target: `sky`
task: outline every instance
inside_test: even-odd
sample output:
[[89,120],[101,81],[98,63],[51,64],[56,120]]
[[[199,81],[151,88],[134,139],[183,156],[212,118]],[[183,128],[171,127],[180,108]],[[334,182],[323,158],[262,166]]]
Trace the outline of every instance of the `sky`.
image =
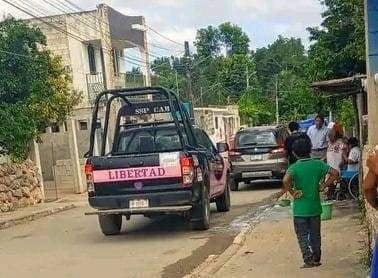
[[[127,15],[144,15],[147,24],[167,37],[181,44],[186,41],[194,42],[197,29],[212,25],[216,26],[223,22],[229,21],[242,27],[251,39],[250,45],[252,49],[263,47],[274,42],[278,35],[301,38],[305,46],[309,46],[307,27],[318,26],[321,21],[321,13],[323,9],[319,0],[299,0],[295,1],[275,0],[110,0],[106,1],[80,0],[69,0],[80,7],[84,9],[95,9],[96,4],[104,3]],[[163,55],[173,54],[182,51],[182,47],[163,38],[150,31],[147,36],[150,43],[161,46],[170,50],[155,49],[151,46],[153,52]],[[17,17],[25,17],[24,15],[0,0],[0,14],[12,14]],[[41,0],[28,1],[29,3],[40,2],[52,14],[58,12]],[[49,0],[49,1],[68,4],[66,0]],[[13,1],[22,3],[20,0]]]

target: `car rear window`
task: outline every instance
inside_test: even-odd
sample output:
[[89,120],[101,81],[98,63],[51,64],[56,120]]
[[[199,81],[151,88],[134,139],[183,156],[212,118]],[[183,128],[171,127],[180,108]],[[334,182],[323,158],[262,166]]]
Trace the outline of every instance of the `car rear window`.
[[276,137],[272,131],[252,131],[248,132],[243,132],[238,135],[236,141],[237,146],[239,147],[258,146],[277,145]]
[[116,151],[117,154],[134,154],[141,153],[160,152],[164,152],[177,151],[182,149],[182,146],[177,130],[171,129],[158,129],[156,130],[137,130],[127,131],[120,134],[120,137],[117,150]]

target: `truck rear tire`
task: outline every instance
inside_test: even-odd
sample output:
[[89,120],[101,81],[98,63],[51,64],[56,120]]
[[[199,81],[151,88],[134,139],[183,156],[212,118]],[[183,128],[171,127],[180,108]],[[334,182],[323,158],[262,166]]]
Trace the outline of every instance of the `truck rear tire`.
[[224,192],[220,197],[216,199],[216,203],[217,211],[220,212],[226,212],[230,210],[230,178],[228,175],[227,179]]
[[196,210],[200,210],[201,219],[192,220],[191,222],[191,226],[193,230],[205,230],[209,229],[210,225],[210,205],[209,190],[208,186],[205,186],[202,193],[202,197],[200,203],[197,207],[193,208]]
[[98,216],[99,222],[100,227],[103,234],[107,236],[112,235],[118,235],[120,232],[122,224],[122,215],[115,214],[111,214],[109,215],[100,215]]
[[230,187],[231,191],[238,191],[238,188],[239,182],[235,180],[232,178],[230,178]]

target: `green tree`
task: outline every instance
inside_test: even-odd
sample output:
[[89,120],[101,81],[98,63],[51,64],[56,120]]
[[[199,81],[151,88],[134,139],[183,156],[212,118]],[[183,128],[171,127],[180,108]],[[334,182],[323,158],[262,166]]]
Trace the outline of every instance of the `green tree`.
[[[366,73],[364,16],[364,2],[360,0],[325,0],[324,4],[326,8],[322,15],[323,21],[319,27],[308,28],[312,42],[309,51],[309,57],[307,67],[308,76],[311,81],[342,78],[350,76],[357,73]],[[333,99],[335,100],[325,102],[325,105],[331,107],[338,119],[346,127],[351,127],[355,125],[355,117],[352,103],[350,99]]]
[[249,50],[249,44],[250,40],[247,34],[238,26],[229,22],[221,23],[218,27],[210,26],[206,28],[199,29],[197,32],[196,40],[194,43],[197,49],[197,53],[199,57],[219,56],[223,47],[226,49],[227,56],[230,56],[234,54],[248,54]]
[[176,57],[160,57],[162,58],[155,59],[152,63],[151,68],[154,72],[153,85],[160,86],[167,88],[179,93],[182,98],[187,99],[187,81],[185,77],[185,71],[183,63],[182,58]]
[[312,80],[318,80],[331,79],[349,76],[355,73],[364,73],[366,64],[365,59],[365,44],[364,21],[364,2],[360,0],[325,0],[323,2],[326,8],[322,15],[323,20],[320,27],[307,28],[310,33],[310,38],[313,43],[310,47],[309,54],[308,72]]
[[249,44],[250,40],[247,34],[238,26],[229,22],[226,22],[219,25],[218,30],[219,28],[219,38],[222,43],[226,49],[227,55],[242,54],[246,55],[249,51]]
[[239,107],[239,112],[241,117],[241,121],[246,124],[253,125],[259,125],[273,122],[274,116],[274,108],[271,102],[267,101],[262,96],[261,92],[254,89],[250,89],[245,91],[243,95],[240,98],[237,103]]
[[300,39],[296,38],[286,38],[279,35],[278,39],[268,46],[256,50],[254,57],[256,64],[257,75],[260,83],[264,90],[271,90],[274,85],[275,76],[279,74],[282,71],[289,71],[299,76],[305,77],[305,71],[304,69],[306,64],[307,58],[304,47]]
[[[273,104],[275,100],[276,87],[277,85],[279,100],[279,109],[280,119],[284,121],[297,120],[304,118],[309,114],[315,113],[317,109],[318,99],[309,88],[310,82],[306,74],[307,60],[305,49],[300,39],[296,38],[286,38],[280,35],[278,39],[266,47],[258,49],[253,55],[256,65],[257,77],[260,85],[263,91],[262,95],[265,97],[265,101],[269,101]],[[273,111],[276,107],[273,105]]]
[[15,158],[22,159],[27,154],[29,141],[38,137],[39,133],[51,123],[65,120],[74,106],[80,99],[79,94],[71,90],[71,78],[62,65],[59,57],[53,57],[49,51],[45,50],[46,40],[42,32],[38,29],[11,18],[0,23],[0,144]]

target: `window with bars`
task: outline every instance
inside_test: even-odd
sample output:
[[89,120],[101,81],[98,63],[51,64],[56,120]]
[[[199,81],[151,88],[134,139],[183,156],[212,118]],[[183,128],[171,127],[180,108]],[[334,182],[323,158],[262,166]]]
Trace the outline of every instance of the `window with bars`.
[[88,45],[87,48],[88,54],[89,70],[91,74],[96,74],[97,70],[96,71],[96,66],[95,51],[93,45]]

